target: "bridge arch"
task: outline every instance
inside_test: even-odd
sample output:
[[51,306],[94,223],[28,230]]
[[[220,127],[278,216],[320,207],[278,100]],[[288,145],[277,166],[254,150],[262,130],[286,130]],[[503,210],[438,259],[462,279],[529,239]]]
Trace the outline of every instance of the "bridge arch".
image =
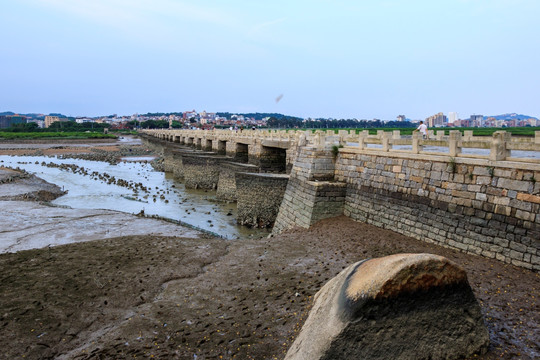
[[248,163],[249,159],[249,146],[248,144],[240,143],[236,143],[235,161],[236,161],[244,163]]
[[217,145],[217,153],[220,155],[224,155],[226,154],[227,142],[226,140],[218,140]]
[[266,146],[262,145],[259,160],[259,164],[261,172],[274,173],[285,173],[287,170],[287,156],[286,149],[277,147]]

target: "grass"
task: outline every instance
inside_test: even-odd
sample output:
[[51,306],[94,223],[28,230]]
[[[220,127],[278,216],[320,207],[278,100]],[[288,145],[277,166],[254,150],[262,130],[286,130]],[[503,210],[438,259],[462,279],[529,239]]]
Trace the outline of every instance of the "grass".
[[88,139],[111,138],[116,138],[117,136],[113,134],[104,134],[101,132],[0,132],[0,139],[10,140],[25,139]]

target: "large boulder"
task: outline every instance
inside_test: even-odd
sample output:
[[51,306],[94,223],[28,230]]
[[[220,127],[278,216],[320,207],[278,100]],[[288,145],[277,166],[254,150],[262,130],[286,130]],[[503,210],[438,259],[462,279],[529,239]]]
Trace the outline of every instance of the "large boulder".
[[454,359],[466,357],[476,353],[485,353],[489,344],[489,335],[484,323],[479,305],[468,283],[465,270],[443,257],[429,254],[398,254],[382,258],[361,261],[350,266],[328,282],[315,296],[314,305],[299,335],[286,355],[286,360],[347,359]]

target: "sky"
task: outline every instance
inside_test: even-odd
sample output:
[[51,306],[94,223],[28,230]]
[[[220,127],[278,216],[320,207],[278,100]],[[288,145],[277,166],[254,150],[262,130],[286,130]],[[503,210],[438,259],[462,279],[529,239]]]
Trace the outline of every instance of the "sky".
[[421,119],[439,112],[457,112],[460,118],[467,118],[472,114],[494,115],[513,112],[540,117],[540,1],[536,0],[276,0],[272,1],[206,0],[0,0],[0,111],[49,113],[56,112],[71,116],[126,115],[150,112],[179,112],[189,110],[213,112],[276,112],[295,116],[394,120],[401,113],[412,119]]

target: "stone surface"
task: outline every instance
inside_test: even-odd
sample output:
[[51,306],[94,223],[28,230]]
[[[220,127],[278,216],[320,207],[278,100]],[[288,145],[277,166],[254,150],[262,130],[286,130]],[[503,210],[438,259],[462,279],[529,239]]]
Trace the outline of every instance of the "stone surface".
[[457,359],[488,351],[489,336],[484,324],[479,305],[472,292],[464,270],[444,257],[428,254],[398,254],[381,258],[362,261],[351,265],[330,281],[316,294],[313,307],[301,332],[289,350],[285,359],[289,360],[342,359]]
[[264,228],[273,226],[277,216],[287,186],[289,175],[278,174],[240,173],[236,173],[235,178],[237,193],[237,223],[252,227]]

